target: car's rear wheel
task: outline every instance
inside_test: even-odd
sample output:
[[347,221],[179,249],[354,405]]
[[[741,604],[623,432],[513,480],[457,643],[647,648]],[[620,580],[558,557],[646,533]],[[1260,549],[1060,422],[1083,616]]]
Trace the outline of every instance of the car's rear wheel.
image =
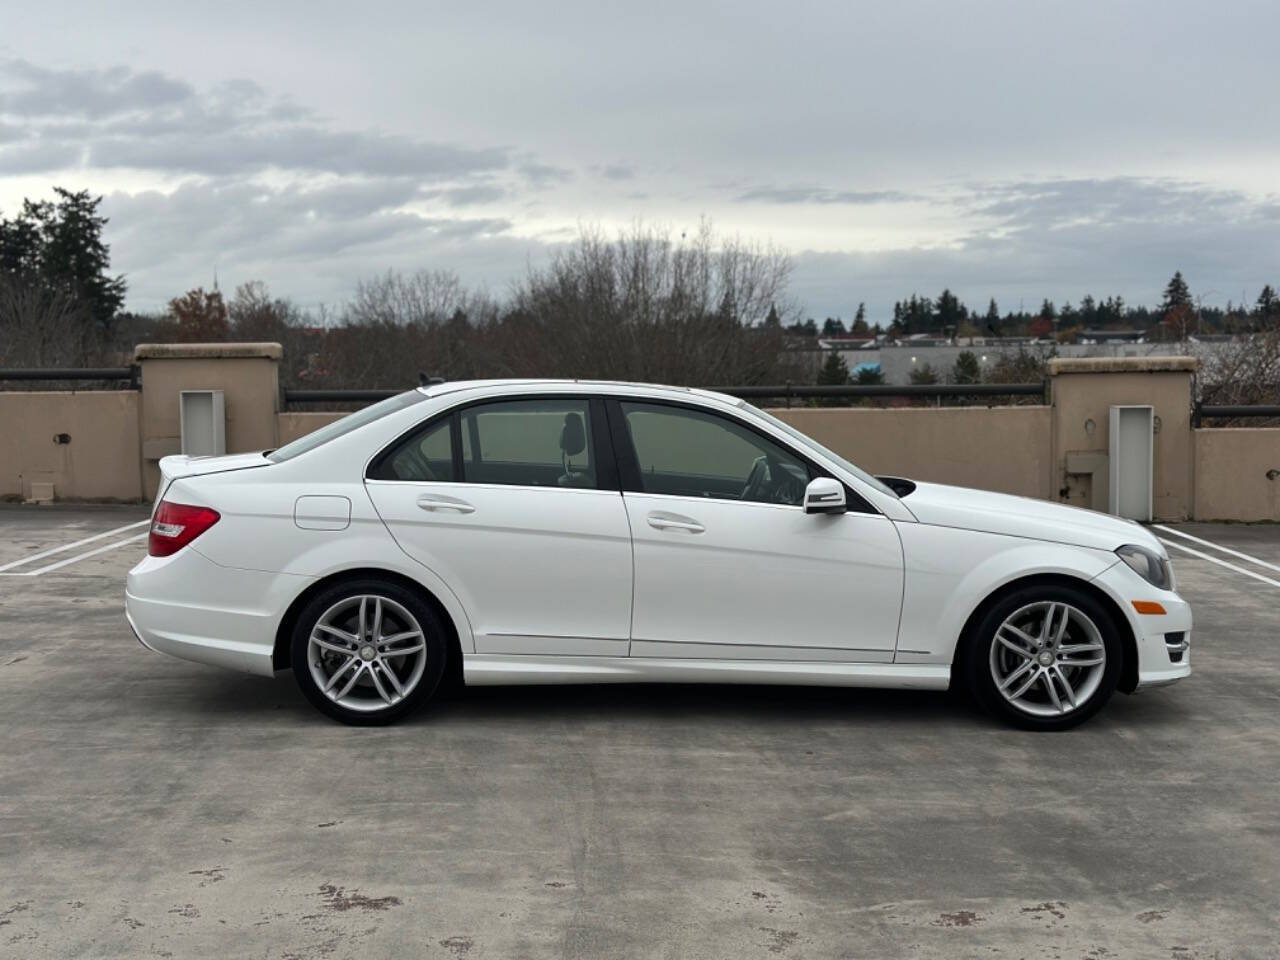
[[995,714],[1029,729],[1058,730],[1070,728],[1089,718],[1104,706],[1118,684],[1124,655],[1118,629],[1108,611],[1091,595],[1068,586],[1044,585],[1019,590],[993,604],[975,628],[966,660],[970,690]]
[[384,724],[400,718],[432,697],[443,674],[448,647],[443,628],[433,610],[416,593],[390,580],[364,579],[337,584],[315,595],[300,613],[293,633],[291,654],[294,674],[304,694],[322,712],[345,723],[356,725]]

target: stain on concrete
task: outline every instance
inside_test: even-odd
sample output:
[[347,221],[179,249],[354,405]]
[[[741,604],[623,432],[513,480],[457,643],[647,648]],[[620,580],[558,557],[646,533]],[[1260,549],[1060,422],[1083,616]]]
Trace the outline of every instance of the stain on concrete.
[[376,912],[384,911],[394,906],[399,906],[403,903],[399,897],[389,896],[373,898],[360,893],[358,889],[354,889],[348,893],[344,888],[331,884],[321,884],[319,894],[329,909],[338,912],[357,910]]
[[1060,920],[1065,919],[1066,915],[1065,911],[1067,904],[1061,901],[1053,902],[1046,901],[1038,904],[1021,908],[1021,913],[1033,915],[1050,915]]
[[768,935],[767,949],[772,953],[779,954],[784,953],[799,941],[799,932],[791,930],[779,930],[774,928],[760,927],[759,929]]
[[938,919],[932,922],[933,926],[954,927],[968,927],[984,922],[985,918],[972,911],[963,910],[952,913],[941,913]]
[[177,905],[167,911],[170,914],[178,915],[188,919],[198,918],[200,914],[198,909],[194,904],[188,903],[187,904]]
[[208,869],[189,871],[189,875],[202,877],[199,887],[205,887],[211,884],[219,882],[225,878],[225,868],[221,866],[216,866]]
[[122,918],[122,922],[131,929],[135,930],[146,925],[140,920],[128,916]]
[[1151,910],[1137,914],[1136,919],[1145,924],[1164,920],[1168,916],[1169,910]]
[[333,827],[340,824],[345,821],[339,820],[333,820],[331,821],[323,822],[316,825],[318,829],[319,828],[328,828]]
[[472,938],[464,936],[453,936],[439,941],[439,945],[443,947],[447,950],[455,957],[460,958],[464,957],[470,952],[474,945]]

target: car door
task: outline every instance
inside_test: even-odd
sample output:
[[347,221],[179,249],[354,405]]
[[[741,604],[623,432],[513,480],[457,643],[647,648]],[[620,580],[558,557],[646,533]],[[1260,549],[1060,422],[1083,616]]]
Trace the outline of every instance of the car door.
[[903,590],[902,547],[893,524],[854,495],[854,509],[840,515],[807,515],[801,506],[807,481],[821,472],[803,456],[740,419],[692,405],[621,399],[608,406],[633,542],[635,577],[630,656],[889,662],[893,659]]
[[437,574],[456,593],[471,622],[477,653],[626,656],[629,636],[632,576],[630,531],[618,484],[601,401],[581,397],[547,396],[497,400],[465,406],[424,425],[394,443],[370,463],[367,486],[374,505],[401,549]]

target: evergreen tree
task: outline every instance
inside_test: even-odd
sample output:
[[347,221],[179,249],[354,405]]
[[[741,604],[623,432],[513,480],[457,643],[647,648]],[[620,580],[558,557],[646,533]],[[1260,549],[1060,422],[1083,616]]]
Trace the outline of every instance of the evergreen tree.
[[859,368],[854,378],[854,383],[859,386],[874,385],[880,385],[885,383],[885,378],[881,368],[878,365],[874,366],[866,366]]
[[1177,307],[1191,305],[1191,298],[1188,286],[1179,270],[1177,270],[1165,288],[1161,309],[1164,314]]
[[[850,373],[847,363],[837,351],[832,350],[827,355],[816,379],[818,385],[829,386],[847,385],[850,381]],[[825,397],[819,399],[819,404],[825,406],[834,406],[839,405],[843,402],[842,398],[834,397]]]
[[930,385],[939,383],[940,378],[934,367],[930,363],[926,363],[912,369],[909,375],[911,383],[917,385]]
[[952,382],[956,384],[975,384],[981,382],[981,370],[978,358],[972,351],[965,350],[958,355],[953,367],[951,377]]
[[1274,316],[1280,314],[1280,300],[1271,285],[1267,284],[1262,289],[1257,299],[1256,304],[1257,311],[1260,317],[1264,322]]
[[825,320],[822,331],[823,336],[844,336],[848,332],[843,323],[839,318],[829,318]]
[[109,275],[109,248],[102,239],[102,230],[108,221],[97,213],[102,197],[92,197],[88,191],[73,192],[55,187],[56,200],[36,202],[25,199],[21,213],[11,220],[0,220],[0,270],[27,284],[33,284],[47,291],[71,296],[85,305],[93,322],[103,330],[108,329],[123,305],[125,290],[124,277]]
[[936,316],[937,322],[944,332],[950,331],[953,333],[968,316],[968,311],[948,288],[943,290],[936,303]]
[[848,365],[839,352],[832,350],[827,355],[817,377],[817,384],[822,385],[842,385],[850,382],[850,374]]
[[776,305],[771,304],[769,312],[764,323],[766,327],[772,328],[776,328],[780,326],[780,318],[776,309]]

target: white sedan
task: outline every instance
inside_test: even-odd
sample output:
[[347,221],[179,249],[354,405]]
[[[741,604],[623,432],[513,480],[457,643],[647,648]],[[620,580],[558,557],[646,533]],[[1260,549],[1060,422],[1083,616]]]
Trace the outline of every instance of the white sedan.
[[178,657],[266,675],[290,668],[306,697],[326,715],[354,724],[386,723],[429,701],[447,676],[472,684],[643,682],[782,683],[942,690],[958,684],[1007,721],[1042,730],[1071,727],[1097,712],[1113,694],[1168,683],[1189,675],[1191,610],[1175,591],[1167,555],[1158,540],[1132,521],[1036,500],[868,474],[773,416],[732,397],[695,389],[584,381],[480,381],[441,384],[399,394],[273,451],[212,458],[166,457],[146,557],[127,575],[127,617],[143,645]]

